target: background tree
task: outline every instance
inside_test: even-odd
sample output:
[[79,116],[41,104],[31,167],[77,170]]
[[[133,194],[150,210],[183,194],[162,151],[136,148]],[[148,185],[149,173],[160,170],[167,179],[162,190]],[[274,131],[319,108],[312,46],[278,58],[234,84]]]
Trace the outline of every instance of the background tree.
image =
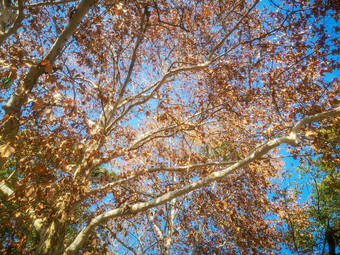
[[319,122],[339,115],[339,79],[326,76],[339,68],[337,15],[332,8],[322,13],[323,4],[306,1],[284,1],[278,9],[275,3],[267,8],[257,0],[243,1],[167,1],[131,0],[119,1],[93,0],[40,2],[19,0],[0,4],[12,15],[2,15],[0,42],[2,93],[0,97],[3,116],[0,143],[0,166],[4,180],[1,184],[1,215],[4,226],[1,230],[2,253],[73,254],[77,252],[99,254],[114,250],[116,244],[133,253],[153,252],[167,254],[173,251],[177,253],[270,253],[279,249],[280,231],[268,217],[285,213],[280,201],[269,195],[277,186],[270,179],[277,178],[282,166],[276,154],[278,145],[294,146],[293,155],[308,145],[308,139],[297,140],[300,133],[317,132]]
[[317,159],[307,158],[306,166],[302,166],[297,169],[302,175],[302,179],[310,179],[302,185],[298,183],[295,188],[296,195],[301,195],[307,187],[311,187],[311,194],[305,204],[300,205],[301,207],[299,211],[292,212],[288,215],[287,220],[288,229],[286,233],[286,237],[293,251],[300,253],[315,254],[327,254],[334,255],[339,252],[340,234],[339,220],[340,216],[340,200],[339,161],[340,143],[339,120],[335,119],[334,123],[329,123],[317,133],[309,133],[309,139],[313,140],[313,147],[317,152],[322,154]]

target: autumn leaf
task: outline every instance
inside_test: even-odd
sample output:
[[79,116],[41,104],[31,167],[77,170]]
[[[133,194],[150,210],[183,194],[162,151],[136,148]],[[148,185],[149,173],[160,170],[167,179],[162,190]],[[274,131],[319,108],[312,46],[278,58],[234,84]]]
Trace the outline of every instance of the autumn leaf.
[[3,121],[5,121],[10,118],[10,115],[9,114],[5,114],[3,117]]
[[50,62],[46,60],[43,60],[40,65],[43,67],[44,72],[49,74],[53,72],[53,70],[52,66]]
[[37,111],[43,108],[43,98],[38,98],[34,100],[33,103],[32,109],[33,111]]
[[317,65],[318,63],[319,65],[319,61],[314,61],[310,63],[309,66],[312,67]]
[[36,170],[37,173],[43,173],[45,170],[45,168],[43,167],[38,167]]

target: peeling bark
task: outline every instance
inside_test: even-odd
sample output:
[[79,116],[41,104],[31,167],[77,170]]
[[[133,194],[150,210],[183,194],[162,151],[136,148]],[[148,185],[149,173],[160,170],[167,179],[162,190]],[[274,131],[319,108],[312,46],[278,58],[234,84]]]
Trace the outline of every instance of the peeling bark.
[[36,253],[36,255],[58,255],[63,254],[64,250],[64,242],[65,236],[66,222],[64,218],[64,217],[61,219],[59,219],[52,221],[48,228],[40,234],[40,240]]

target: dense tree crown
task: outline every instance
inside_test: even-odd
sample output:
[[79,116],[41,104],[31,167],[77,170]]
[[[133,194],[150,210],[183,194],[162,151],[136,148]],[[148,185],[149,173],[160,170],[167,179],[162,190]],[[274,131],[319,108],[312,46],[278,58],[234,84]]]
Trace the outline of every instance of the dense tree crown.
[[[285,221],[290,213],[279,190],[279,179],[283,166],[278,149],[285,145],[291,156],[298,157],[303,154],[313,158],[322,148],[316,144],[327,124],[339,122],[339,57],[340,47],[339,4],[335,1],[284,0],[280,1],[183,0],[38,0],[2,0],[0,4],[1,125],[0,132],[0,250],[2,254],[258,254],[280,254]],[[338,167],[333,178],[339,180]]]

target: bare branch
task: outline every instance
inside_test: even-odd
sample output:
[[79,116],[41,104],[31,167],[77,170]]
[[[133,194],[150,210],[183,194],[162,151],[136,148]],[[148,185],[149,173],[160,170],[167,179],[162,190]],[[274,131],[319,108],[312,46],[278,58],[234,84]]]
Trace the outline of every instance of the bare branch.
[[[200,64],[173,69],[164,74],[162,78],[161,78],[141,94],[141,93],[133,97],[129,97],[107,105],[101,115],[98,119],[95,126],[93,128],[93,132],[96,133],[100,130],[105,130],[105,132],[109,132],[113,126],[117,123],[129,112],[135,107],[139,105],[144,104],[150,100],[155,94],[155,93],[159,91],[162,86],[168,82],[168,78],[170,78],[178,74],[187,72],[192,71],[198,71],[203,69],[207,67],[213,62],[208,61],[206,63]],[[126,105],[127,103],[133,101],[131,100],[136,98],[141,99],[134,103],[130,105],[118,116],[113,120],[115,111]],[[145,94],[151,90],[151,93]]]
[[236,24],[223,38],[219,43],[215,45],[215,46],[211,51],[207,59],[207,60],[211,60],[213,56],[216,52],[217,50],[221,48],[221,47],[230,35],[239,27],[242,22],[256,6],[259,2],[259,0],[256,0],[255,2],[247,11]]
[[66,43],[70,38],[85,16],[89,11],[93,5],[96,1],[97,0],[82,0],[76,8],[75,7],[74,13],[71,18],[68,24],[53,45],[50,50],[47,54],[44,59],[49,60],[47,61],[54,62],[54,59],[55,60]]
[[141,33],[138,37],[134,48],[133,51],[127,76],[123,85],[121,89],[120,90],[118,97],[118,100],[123,97],[124,94],[127,86],[130,81],[132,73],[136,60],[139,47],[143,40],[144,35],[146,31],[148,24],[148,19],[149,19],[148,15],[146,15],[147,10],[146,8],[142,17],[141,32]]
[[133,254],[138,255],[137,251],[132,247],[128,245],[118,237],[116,233],[113,232],[110,228],[106,227],[106,228],[115,239],[126,248],[132,252]]
[[153,230],[157,235],[158,239],[161,240],[163,239],[163,234],[159,227],[158,226],[155,222],[154,219],[154,215],[150,215],[150,217],[148,217],[148,221],[150,225],[151,225]]
[[64,0],[60,1],[55,1],[45,2],[37,3],[26,5],[25,4],[24,8],[33,8],[43,6],[47,6],[63,4],[68,3],[76,2],[79,0]]
[[91,195],[98,192],[112,188],[118,185],[121,185],[142,175],[149,173],[165,171],[170,172],[176,172],[187,171],[200,168],[212,166],[223,166],[230,165],[236,163],[236,161],[229,161],[227,162],[212,162],[196,164],[189,165],[185,166],[171,167],[162,167],[164,166],[150,168],[145,170],[123,179],[121,179],[117,181],[109,183],[101,187],[90,190],[86,195],[87,196]]
[[293,127],[292,132],[296,134],[299,133],[300,129],[305,125],[312,122],[318,122],[322,120],[327,118],[339,116],[340,114],[340,107],[339,107],[332,110],[316,114],[302,119]]

